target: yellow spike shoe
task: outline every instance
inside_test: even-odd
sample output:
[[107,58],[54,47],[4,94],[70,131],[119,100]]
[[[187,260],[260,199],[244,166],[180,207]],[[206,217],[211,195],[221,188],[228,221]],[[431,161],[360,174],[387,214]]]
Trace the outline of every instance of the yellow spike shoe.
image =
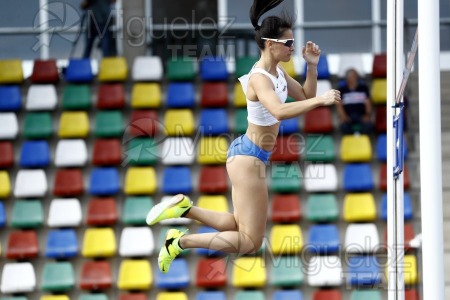
[[178,194],[167,201],[162,202],[154,206],[148,213],[146,218],[146,222],[148,225],[152,225],[166,219],[184,217],[192,206],[192,201],[186,196],[182,194]]
[[175,229],[169,229],[166,235],[164,244],[161,249],[159,253],[158,260],[158,264],[159,268],[162,273],[167,273],[169,270],[172,262],[183,250],[179,245],[180,238],[186,234],[187,230],[183,232],[179,230]]

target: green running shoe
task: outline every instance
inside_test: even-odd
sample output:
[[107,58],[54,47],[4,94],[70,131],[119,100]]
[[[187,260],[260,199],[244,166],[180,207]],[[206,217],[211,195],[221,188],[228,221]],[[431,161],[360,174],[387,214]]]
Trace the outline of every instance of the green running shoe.
[[184,217],[192,206],[192,201],[186,195],[179,194],[166,201],[162,202],[154,206],[148,213],[146,218],[146,222],[148,225],[152,225],[166,219]]
[[169,229],[166,235],[164,244],[161,249],[159,253],[158,260],[158,264],[159,268],[162,273],[167,273],[169,270],[172,262],[183,250],[179,245],[180,238],[186,234],[187,230],[183,232],[179,230],[175,229]]

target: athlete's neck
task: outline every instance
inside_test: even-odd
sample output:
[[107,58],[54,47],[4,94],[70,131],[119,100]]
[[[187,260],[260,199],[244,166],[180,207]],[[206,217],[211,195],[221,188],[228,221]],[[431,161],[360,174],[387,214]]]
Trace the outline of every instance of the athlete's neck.
[[270,53],[266,53],[269,51],[261,51],[261,56],[259,60],[256,64],[256,66],[263,69],[276,77],[278,76],[277,70],[277,66],[279,62],[279,61],[274,60],[270,55]]

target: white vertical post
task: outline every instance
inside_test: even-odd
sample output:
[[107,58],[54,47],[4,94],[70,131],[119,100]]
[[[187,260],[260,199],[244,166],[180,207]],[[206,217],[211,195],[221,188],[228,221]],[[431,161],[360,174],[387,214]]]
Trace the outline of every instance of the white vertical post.
[[[305,39],[304,18],[304,0],[294,0],[294,8],[296,13],[296,24],[294,34],[295,44],[295,48],[300,50],[297,50],[298,56],[299,54],[301,58],[301,53],[300,53],[302,48],[305,44]],[[300,72],[303,73],[302,63],[298,66],[296,66],[296,68],[298,67]],[[295,59],[294,62],[295,64]]]
[[440,88],[440,69],[439,0],[418,0],[419,60],[419,111],[420,133],[420,160],[422,239],[422,245],[423,257],[422,261],[423,271],[423,285],[424,299],[444,300],[443,218],[442,207],[442,163],[441,140],[441,114],[440,105],[441,101]]
[[48,5],[47,0],[40,0],[39,3],[40,7],[39,14],[39,21],[41,33],[40,34],[40,58],[45,60],[49,58],[49,54],[50,38],[49,34],[48,13]]
[[219,30],[222,28],[227,25],[227,19],[228,15],[227,6],[228,4],[226,0],[218,0],[218,28]]
[[380,6],[380,0],[372,0],[372,23],[373,21],[372,28],[372,52],[375,53],[380,53],[381,51],[381,32],[380,23],[381,19]]

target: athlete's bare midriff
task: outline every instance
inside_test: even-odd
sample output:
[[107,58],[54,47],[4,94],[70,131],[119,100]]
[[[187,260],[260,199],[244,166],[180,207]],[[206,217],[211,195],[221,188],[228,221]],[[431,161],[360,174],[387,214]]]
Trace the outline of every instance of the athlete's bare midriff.
[[268,151],[272,151],[276,143],[276,139],[278,135],[280,124],[280,122],[270,126],[261,126],[253,124],[249,122],[248,127],[246,133],[247,137],[256,145],[264,150]]

